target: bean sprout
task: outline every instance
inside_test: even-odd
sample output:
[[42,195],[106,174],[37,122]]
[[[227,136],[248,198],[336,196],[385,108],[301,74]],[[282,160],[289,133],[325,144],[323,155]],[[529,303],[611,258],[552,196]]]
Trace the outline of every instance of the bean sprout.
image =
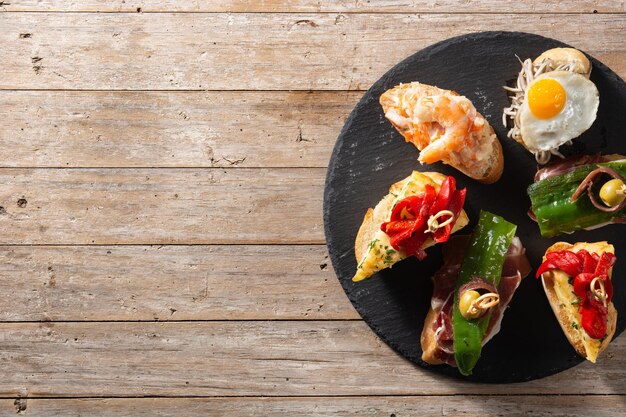
[[593,294],[595,299],[599,302],[603,303],[603,306],[606,307],[607,305],[607,300],[608,296],[606,292],[603,279],[599,277],[594,277],[590,284],[590,289]]
[[[552,71],[566,71],[575,72],[575,63],[562,64],[553,69],[552,66],[552,61],[548,58],[543,59],[540,63],[534,64],[531,59],[522,60],[516,55],[522,66],[522,68],[517,78],[516,87],[503,86],[505,90],[513,94],[509,95],[512,104],[504,109],[502,119],[504,127],[507,128],[507,118],[511,118],[512,126],[508,132],[507,137],[523,143],[520,126],[520,110],[524,102],[526,90],[531,83],[541,74]],[[548,163],[553,155],[563,159],[565,157],[556,148],[545,151],[533,151],[536,161],[542,165]],[[568,141],[565,145],[571,145],[572,141]]]
[[471,305],[467,313],[467,317],[476,318],[483,316],[490,309],[494,307],[499,303],[500,299],[498,294],[490,292],[482,295],[475,300]]
[[[454,213],[449,210],[442,210],[434,215],[430,216],[427,222],[427,230],[424,231],[424,233],[435,233],[438,229],[446,226],[452,222],[454,218]],[[442,223],[438,223],[438,219],[444,216],[451,216]]]

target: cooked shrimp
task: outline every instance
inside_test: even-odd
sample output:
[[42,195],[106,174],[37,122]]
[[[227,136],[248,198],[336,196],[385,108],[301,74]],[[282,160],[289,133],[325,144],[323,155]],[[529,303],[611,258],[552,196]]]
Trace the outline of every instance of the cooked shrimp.
[[400,131],[404,136],[406,140],[412,142],[421,152],[418,160],[423,163],[433,163],[441,160],[447,163],[455,163],[460,160],[469,161],[477,161],[477,155],[481,150],[481,139],[485,125],[485,120],[481,117],[468,99],[453,92],[417,83],[413,83],[398,86],[389,97],[393,102],[388,104],[385,115]]

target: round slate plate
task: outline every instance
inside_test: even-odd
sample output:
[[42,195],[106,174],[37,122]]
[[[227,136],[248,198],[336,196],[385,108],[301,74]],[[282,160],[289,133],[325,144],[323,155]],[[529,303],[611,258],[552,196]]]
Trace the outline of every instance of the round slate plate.
[[[614,302],[619,314],[616,337],[625,329],[626,299],[626,242],[623,236],[626,226],[618,225],[547,239],[541,237],[537,226],[526,214],[530,204],[526,191],[537,168],[533,156],[512,140],[507,139],[501,120],[502,109],[509,104],[502,86],[515,80],[521,67],[516,57],[533,58],[549,48],[568,46],[558,41],[531,34],[508,32],[484,32],[449,39],[424,49],[396,65],[368,90],[352,112],[337,141],[328,169],[324,199],[324,221],[328,248],[334,269],[350,301],[376,334],[404,357],[421,366],[442,374],[461,377],[457,370],[445,365],[431,366],[421,361],[420,336],[432,293],[431,275],[442,265],[441,246],[430,247],[426,261],[408,259],[357,284],[350,281],[357,266],[353,247],[356,234],[368,207],[374,207],[387,192],[390,185],[408,176],[412,170],[437,171],[456,177],[459,188],[467,187],[468,193],[465,207],[471,222],[461,233],[469,233],[474,229],[480,209],[491,211],[518,225],[517,235],[522,239],[532,265],[536,268],[547,247],[560,239],[570,242],[607,240],[615,245],[618,258],[613,274],[615,291]],[[385,118],[378,102],[381,93],[399,83],[417,81],[456,91],[469,98],[495,129],[504,149],[505,169],[500,181],[492,185],[483,185],[442,164],[422,166],[417,162],[418,150],[407,143]],[[504,317],[500,333],[486,345],[472,376],[463,379],[495,383],[526,381],[561,372],[583,361],[567,341],[547,301],[540,282],[535,280],[533,271],[521,284]],[[567,154],[594,153],[626,153],[623,143],[626,130],[626,84],[606,66],[591,57],[593,68],[591,77],[600,92],[600,105],[597,119],[592,127],[563,152]]]

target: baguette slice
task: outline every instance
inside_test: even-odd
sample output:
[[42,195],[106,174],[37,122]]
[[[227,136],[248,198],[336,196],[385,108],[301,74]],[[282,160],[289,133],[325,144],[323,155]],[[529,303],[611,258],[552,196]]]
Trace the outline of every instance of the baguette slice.
[[567,66],[567,70],[578,73],[589,79],[592,67],[590,62],[586,56],[581,52],[573,48],[554,48],[544,52],[533,61],[533,66],[539,66],[545,63],[546,67],[545,72],[557,70],[557,68],[563,69],[563,66]]
[[[446,176],[435,172],[423,172],[413,171],[411,175],[391,186],[387,195],[378,203],[374,209],[368,208],[355,240],[355,254],[358,266],[352,281],[360,281],[369,277],[379,271],[392,266],[399,261],[407,257],[404,251],[396,251],[391,247],[389,236],[380,229],[381,224],[390,219],[392,209],[396,202],[409,196],[416,195],[422,192],[428,183],[438,192]],[[453,233],[464,227],[468,222],[467,214],[462,210],[451,232]],[[433,239],[429,237],[421,247],[425,248],[435,245]]]
[[425,320],[420,339],[421,347],[423,351],[421,358],[424,362],[433,365],[437,365],[447,363],[451,366],[457,366],[453,359],[448,362],[446,362],[437,356],[438,346],[434,326],[432,325],[435,321],[439,312],[430,307]]
[[[616,330],[617,312],[612,302],[608,306],[607,336],[602,340],[593,339],[587,335],[581,324],[581,316],[576,305],[571,304],[577,299],[573,293],[573,285],[568,283],[569,276],[561,270],[553,270],[542,274],[542,283],[549,302],[562,329],[570,343],[580,355],[595,364],[598,356],[609,344]],[[614,253],[614,246],[604,241],[591,243],[580,242],[573,245],[565,242],[558,242],[547,249],[546,253],[554,251],[569,250],[575,252],[584,249],[591,253],[601,254],[605,252]],[[612,268],[609,272],[609,279],[612,272]]]
[[385,116],[404,137],[406,141],[414,144],[421,152],[418,159],[421,163],[433,163],[439,161],[450,165],[472,178],[487,184],[496,182],[502,176],[504,159],[501,145],[493,129],[484,117],[477,112],[470,100],[456,92],[417,82],[398,85],[382,94],[380,100]]

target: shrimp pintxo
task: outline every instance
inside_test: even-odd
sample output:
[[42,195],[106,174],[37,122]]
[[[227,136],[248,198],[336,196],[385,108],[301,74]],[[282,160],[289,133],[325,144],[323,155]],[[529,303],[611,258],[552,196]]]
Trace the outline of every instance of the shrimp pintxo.
[[418,160],[422,163],[428,164],[441,161],[454,167],[470,177],[485,183],[493,183],[499,179],[503,170],[503,157],[501,145],[493,129],[486,120],[475,108],[469,99],[452,91],[416,82],[401,84],[381,95],[380,101],[386,117],[403,136],[407,141],[412,143],[421,151]]

